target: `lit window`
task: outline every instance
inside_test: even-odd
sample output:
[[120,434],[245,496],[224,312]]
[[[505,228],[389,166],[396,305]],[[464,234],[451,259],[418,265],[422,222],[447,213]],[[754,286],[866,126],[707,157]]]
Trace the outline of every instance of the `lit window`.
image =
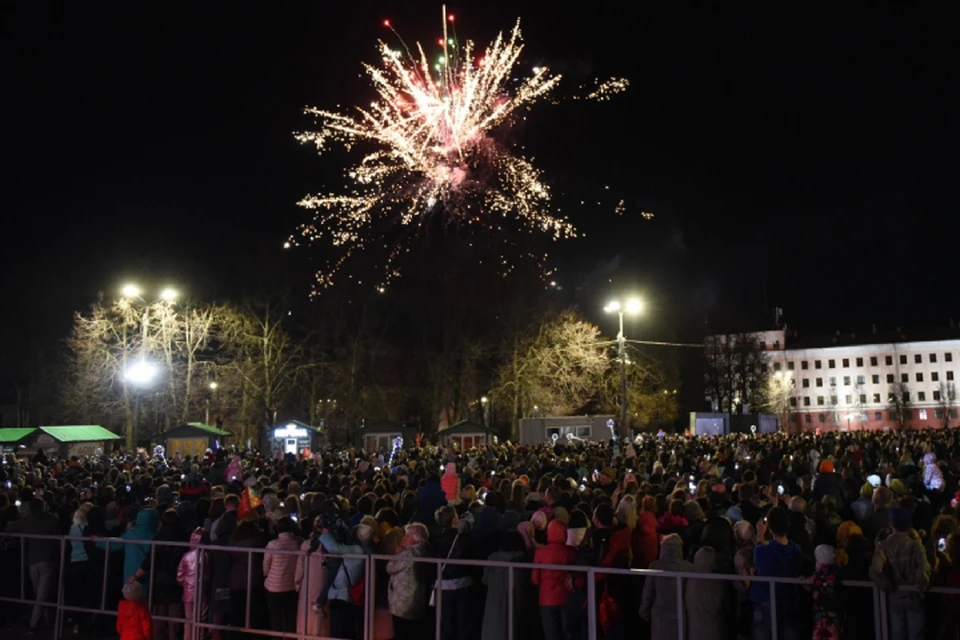
[[881,396],[879,393],[875,393],[874,392],[872,401],[873,403],[877,403],[881,402]]
[[843,379],[843,383],[845,386],[849,386],[851,383],[851,377],[849,376],[844,376]]

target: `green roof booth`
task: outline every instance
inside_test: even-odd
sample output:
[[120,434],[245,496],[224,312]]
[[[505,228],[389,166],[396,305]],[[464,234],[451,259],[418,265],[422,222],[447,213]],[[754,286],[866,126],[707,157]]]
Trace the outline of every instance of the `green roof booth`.
[[291,454],[300,456],[306,448],[313,452],[318,451],[323,443],[325,434],[321,427],[313,426],[297,420],[289,420],[268,431],[268,441],[273,452],[281,451],[283,455]]
[[203,456],[208,448],[214,450],[224,445],[226,438],[232,436],[230,432],[199,422],[190,422],[168,430],[164,435],[165,440],[164,445],[166,457],[172,458],[179,452],[182,457]]
[[48,426],[36,428],[28,438],[29,444],[24,448],[35,451],[44,450],[48,456],[59,456],[65,458],[74,456],[83,457],[97,455],[98,450],[104,454],[114,441],[122,440],[120,436],[99,425],[72,425],[68,426]]
[[31,435],[38,429],[30,426],[29,428],[0,428],[0,447],[4,453],[14,453],[21,448],[26,448],[26,442]]
[[438,432],[439,442],[446,446],[456,445],[461,451],[479,445],[492,444],[495,431],[489,427],[473,421],[465,420]]

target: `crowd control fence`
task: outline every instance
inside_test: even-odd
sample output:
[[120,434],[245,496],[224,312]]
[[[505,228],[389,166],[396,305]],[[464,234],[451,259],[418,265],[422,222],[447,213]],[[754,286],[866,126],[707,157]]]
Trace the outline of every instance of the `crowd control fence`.
[[[65,630],[68,616],[108,616],[112,625],[117,613],[116,608],[107,605],[123,597],[118,593],[109,593],[111,568],[124,561],[124,551],[127,545],[147,545],[152,550],[146,558],[151,568],[142,579],[147,603],[152,609],[157,546],[194,548],[204,552],[198,554],[197,576],[209,576],[213,553],[228,553],[233,558],[246,556],[246,601],[242,603],[242,625],[214,622],[208,612],[210,597],[209,577],[191,608],[181,617],[153,615],[154,621],[184,625],[183,640],[202,640],[207,636],[218,638],[288,638],[302,640],[325,637],[307,634],[301,627],[305,616],[311,615],[298,595],[298,633],[288,633],[256,627],[251,619],[251,601],[255,562],[262,562],[264,554],[307,556],[307,552],[274,550],[236,546],[194,545],[187,542],[122,540],[118,538],[85,538],[8,533],[0,533],[0,548],[8,554],[19,554],[19,576],[10,575],[11,566],[0,566],[6,587],[0,596],[0,603],[31,609],[37,607],[48,614],[53,611],[53,631],[55,640],[70,636]],[[688,637],[684,598],[685,588],[696,588],[697,581],[714,580],[744,583],[744,576],[727,574],[603,568],[590,566],[513,563],[498,561],[403,557],[410,562],[432,564],[438,585],[444,566],[453,565],[507,569],[507,620],[514,621],[518,577],[534,568],[586,574],[587,606],[587,640],[597,640],[602,635],[598,627],[598,576],[622,576],[638,579],[636,589],[640,588],[640,578],[653,577],[675,579],[678,616],[676,634],[677,640],[696,640]],[[95,542],[104,552],[104,567],[90,567],[104,577],[97,594],[85,593],[86,606],[68,602],[66,581],[73,541]],[[384,579],[376,569],[397,556],[371,554],[325,554],[330,558],[362,560],[365,568],[364,594],[362,612],[362,640],[375,640],[383,636],[376,633],[376,609],[386,607],[386,600],[378,595],[378,580]],[[868,611],[847,611],[848,615],[859,616],[861,623],[872,624],[877,640],[891,640],[894,636],[889,627],[889,595],[869,581],[844,581],[844,589],[870,589],[872,596],[872,621],[867,620]],[[36,594],[28,561],[28,546],[42,541],[58,548],[58,559],[50,567],[57,577],[46,594]],[[806,579],[750,576],[749,581],[769,586],[771,640],[781,640],[782,620],[778,625],[777,584],[807,585]],[[444,589],[436,589],[433,606],[428,608],[427,619],[432,625],[436,640],[441,640],[441,620],[444,604]],[[305,570],[300,588],[309,594],[311,581],[323,578]],[[960,588],[933,587],[925,593],[960,595]],[[507,625],[507,640],[518,640],[512,623]],[[899,587],[901,591],[916,590],[909,587]],[[230,601],[231,608],[240,604]]]

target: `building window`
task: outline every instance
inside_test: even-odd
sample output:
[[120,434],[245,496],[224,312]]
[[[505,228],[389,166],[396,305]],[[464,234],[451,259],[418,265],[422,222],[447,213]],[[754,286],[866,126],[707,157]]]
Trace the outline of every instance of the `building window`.
[[956,419],[958,416],[958,410],[954,408],[949,409],[949,414],[951,418]]
[[779,362],[775,362],[773,365],[774,372],[775,371],[780,371],[781,369],[781,365]]
[[808,368],[808,361],[801,361],[801,369],[803,370],[807,370]]
[[810,406],[810,398],[811,397],[807,396],[803,398],[803,405],[806,406]]
[[797,414],[791,414],[790,417],[790,421],[795,424],[799,423],[800,416]]
[[939,372],[931,372],[931,381],[936,382],[940,381],[939,380]]
[[797,398],[793,397],[789,398],[789,403],[791,407],[796,407],[797,405]]
[[816,377],[815,383],[816,387],[822,387],[823,385],[823,379],[819,377],[817,379]]
[[842,367],[844,368],[848,368],[849,366],[849,359],[847,358],[843,358],[842,361]]
[[886,366],[892,366],[893,364],[893,360],[892,356],[888,355],[886,356],[885,357],[885,362]]
[[804,419],[805,423],[811,423],[812,419],[811,414],[807,413],[809,414],[805,414]]
[[941,397],[940,391],[935,389],[932,393],[933,400],[936,401],[940,401]]
[[818,406],[822,406],[825,404],[825,400],[824,396],[817,396],[817,404]]
[[849,395],[845,395],[845,404],[847,405],[851,405],[852,403],[852,396],[848,394]]
[[843,382],[844,386],[849,386],[851,383],[851,377],[849,376],[844,376],[843,378]]
[[953,362],[952,353],[947,352],[949,353],[945,353],[944,356],[945,362]]
[[876,374],[875,374],[873,375],[872,376],[872,384],[879,384],[880,382],[880,376]]
[[766,350],[766,342],[764,341],[760,341],[759,346],[760,344],[760,350]]
[[921,364],[922,362],[922,355],[920,354],[915,354],[914,359],[915,363],[917,364]]
[[942,419],[943,415],[943,413],[941,409],[935,409],[934,411],[934,415],[935,419]]
[[907,363],[907,357],[905,354],[901,354],[899,358],[899,361],[901,365],[906,365]]
[[881,395],[878,393],[874,393],[872,397],[872,402],[875,403],[880,403],[881,401]]
[[832,377],[832,375],[829,379],[829,384],[831,387],[835,387],[837,383],[837,381],[836,377]]
[[[858,357],[855,361],[857,367],[862,367],[864,362],[862,357]],[[871,363],[874,364],[876,363]]]
[[815,360],[814,365],[816,370],[817,369],[821,369],[822,367],[822,361],[820,360]]
[[875,411],[874,417],[875,421],[882,421],[882,412],[878,411],[876,413]]
[[820,413],[822,414],[818,414],[818,419],[820,423],[825,423],[826,421],[826,414]]
[[926,395],[924,391],[919,391],[917,394],[918,398],[918,401],[922,402],[926,400]]
[[902,399],[904,403],[909,403],[910,401],[910,393],[907,391],[903,391],[902,394]]
[[835,368],[835,360],[833,359],[829,359],[828,362],[828,367],[832,369],[833,368]]
[[865,376],[859,374],[856,378],[856,384],[861,385],[865,384]]
[[837,406],[838,404],[838,396],[833,395],[830,397],[831,405],[832,406]]
[[901,373],[901,382],[904,383],[908,383],[909,381],[909,374],[905,373]]
[[862,404],[866,404],[867,402],[867,395],[865,394],[861,394],[860,397],[860,403]]
[[929,362],[932,363],[936,363],[937,361],[937,355],[936,353],[933,353],[929,354]]
[[886,379],[887,383],[891,384],[894,383],[895,379],[893,374],[887,374]]
[[792,371],[793,369],[794,371],[794,362],[792,361],[788,361],[787,364],[787,369]]
[[949,381],[953,381],[954,379],[954,373],[951,369],[946,372],[946,380]]
[[923,382],[923,374],[922,372],[918,372],[915,374],[916,382]]
[[802,387],[805,388],[809,388],[810,384],[808,383],[810,382],[808,378],[803,378],[802,381]]
[[779,340],[776,340],[774,343],[774,348],[775,350],[779,350],[780,348],[780,344]]

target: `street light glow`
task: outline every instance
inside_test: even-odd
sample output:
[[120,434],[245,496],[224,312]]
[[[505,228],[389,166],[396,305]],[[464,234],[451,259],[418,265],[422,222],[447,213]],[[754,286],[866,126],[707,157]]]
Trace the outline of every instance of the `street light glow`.
[[174,300],[178,297],[178,293],[174,288],[168,287],[162,290],[160,294],[161,299],[165,301],[170,302]]
[[121,292],[124,298],[134,298],[139,297],[141,292],[140,288],[136,284],[128,283],[122,287]]
[[630,298],[626,304],[626,312],[629,314],[638,314],[642,312],[643,308],[643,303],[641,299],[635,298]]
[[155,377],[157,370],[155,365],[145,360],[142,360],[131,365],[126,369],[124,377],[126,381],[138,386],[144,386],[149,384]]
[[619,312],[621,309],[620,301],[616,300],[612,300],[604,307],[604,311],[609,313],[614,312]]
[[218,383],[214,381],[209,383],[209,389],[214,390],[216,390],[218,387]]
[[482,396],[480,400],[482,404],[486,404],[488,403],[488,399],[486,396]]

